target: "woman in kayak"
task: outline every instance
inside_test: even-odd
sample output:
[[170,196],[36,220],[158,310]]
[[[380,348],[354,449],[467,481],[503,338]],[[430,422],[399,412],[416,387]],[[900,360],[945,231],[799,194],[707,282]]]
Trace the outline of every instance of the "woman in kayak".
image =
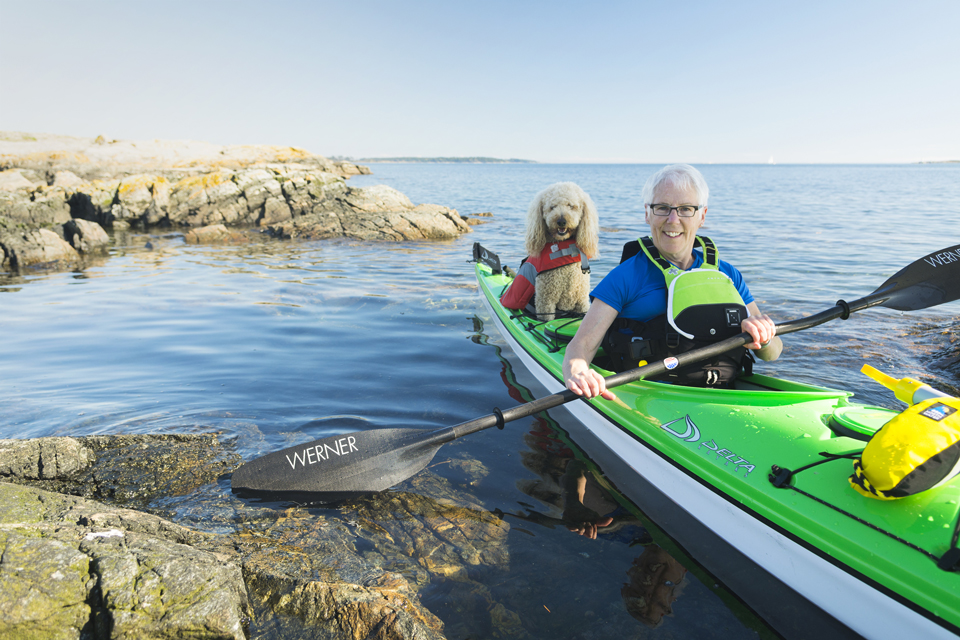
[[[637,344],[641,337],[625,338],[611,329],[616,321],[624,333],[641,332],[643,327],[653,328],[657,338],[667,335],[668,339],[652,339],[648,344],[678,347],[667,317],[667,278],[676,279],[675,289],[682,273],[704,267],[705,254],[709,254],[713,271],[696,275],[704,277],[716,276],[717,271],[727,275],[715,286],[735,287],[734,298],[739,297],[749,315],[736,323],[729,323],[729,318],[740,319],[737,311],[726,316],[733,335],[742,332],[748,333],[754,341],[746,345],[760,360],[771,361],[780,356],[782,346],[772,319],[761,313],[739,271],[728,263],[716,259],[716,251],[709,239],[698,238],[696,232],[704,223],[709,192],[703,176],[690,165],[678,164],[664,167],[648,179],[644,187],[645,221],[650,226],[650,238],[636,255],[623,261],[606,276],[591,293],[593,301],[574,338],[568,345],[563,363],[563,373],[567,388],[588,399],[599,395],[609,400],[615,397],[605,386],[604,378],[589,366],[602,342],[606,350],[613,346],[610,340]],[[715,386],[727,380],[717,380],[717,372],[697,371],[700,386]],[[661,349],[653,348],[651,360],[665,357]],[[685,341],[676,352],[688,351],[694,343]],[[674,308],[673,320],[681,319]],[[695,244],[704,252],[693,252]],[[728,336],[716,335],[715,340]],[[683,291],[696,291],[688,287]]]

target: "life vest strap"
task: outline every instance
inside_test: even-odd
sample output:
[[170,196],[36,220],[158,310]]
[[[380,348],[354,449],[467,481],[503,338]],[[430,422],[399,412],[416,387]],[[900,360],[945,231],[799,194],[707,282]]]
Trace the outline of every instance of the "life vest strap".
[[[671,278],[668,275],[668,271],[679,269],[665,259],[656,247],[651,237],[645,236],[638,239],[643,250],[651,261],[652,261],[663,271],[668,284]],[[700,268],[715,269],[719,269],[718,252],[715,244],[709,237],[696,235],[695,238],[701,249],[704,257],[703,263]],[[678,275],[679,273],[670,275]]]

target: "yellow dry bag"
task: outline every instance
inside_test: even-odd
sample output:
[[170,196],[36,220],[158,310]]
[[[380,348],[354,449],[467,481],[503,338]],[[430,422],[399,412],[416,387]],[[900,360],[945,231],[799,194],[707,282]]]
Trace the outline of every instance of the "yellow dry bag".
[[943,485],[960,472],[960,398],[949,396],[909,378],[894,379],[867,365],[862,371],[896,393],[898,399],[912,405],[885,424],[868,442],[859,459],[854,461],[854,473],[849,480],[854,489],[866,496],[885,500],[905,497]]

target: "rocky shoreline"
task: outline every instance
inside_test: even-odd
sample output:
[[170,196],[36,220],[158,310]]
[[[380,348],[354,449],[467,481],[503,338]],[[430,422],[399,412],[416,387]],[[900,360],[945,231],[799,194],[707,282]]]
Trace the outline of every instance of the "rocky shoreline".
[[470,231],[470,225],[456,210],[433,204],[414,205],[405,195],[387,186],[349,187],[346,181],[352,175],[370,174],[369,168],[344,161],[335,162],[295,147],[257,146],[225,146],[185,141],[126,141],[0,132],[0,269],[16,271],[31,267],[73,268],[110,246],[108,230],[166,228],[193,230],[194,242],[236,241],[240,236],[228,228],[286,238],[318,239],[340,237],[387,241],[452,239]]
[[[232,445],[213,433],[60,437],[0,441],[0,637],[86,639],[155,638],[368,638],[374,640],[442,640],[444,623],[419,600],[425,586],[443,584],[464,605],[489,614],[489,628],[499,635],[517,627],[517,616],[495,601],[481,576],[507,566],[504,539],[510,526],[481,508],[464,489],[426,471],[411,482],[415,492],[392,492],[329,510],[289,504],[261,504],[235,496],[230,492],[229,475],[241,462]],[[387,186],[349,187],[348,177],[370,173],[366,167],[332,160],[291,147],[223,146],[189,142],[137,142],[0,132],[0,271],[81,269],[103,258],[123,230],[179,229],[186,243],[245,243],[259,233],[285,239],[345,237],[389,241],[453,239],[491,214],[466,219],[455,210],[435,204],[414,205],[405,195]],[[463,477],[477,479],[486,473],[478,462],[462,460]]]
[[[510,526],[475,504],[468,494],[427,472],[416,477],[416,493],[390,492],[327,511],[294,505],[262,504],[237,498],[229,491],[229,473],[239,465],[240,458],[213,433],[198,434],[61,437],[0,441],[0,637],[37,638],[270,638],[368,638],[374,640],[442,640],[445,636],[442,621],[419,601],[421,588],[434,582],[451,583],[459,605],[489,612],[491,632],[507,636],[519,629],[519,620],[492,597],[481,576],[508,566],[504,541]],[[477,462],[462,461],[465,476],[476,479],[486,472]],[[191,508],[204,521],[192,529],[169,518],[189,524]]]

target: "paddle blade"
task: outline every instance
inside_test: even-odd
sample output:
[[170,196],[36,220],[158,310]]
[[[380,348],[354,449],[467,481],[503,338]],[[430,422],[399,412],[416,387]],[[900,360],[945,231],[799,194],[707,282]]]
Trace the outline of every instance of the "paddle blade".
[[233,491],[246,494],[294,495],[307,495],[315,501],[336,500],[355,495],[385,490],[417,473],[429,463],[443,442],[437,442],[436,431],[417,429],[378,429],[331,437],[277,451],[245,463],[233,473],[231,484]]
[[887,280],[868,298],[881,300],[880,305],[897,310],[907,311],[924,309],[955,300],[960,298],[960,244],[928,255],[903,268]]

